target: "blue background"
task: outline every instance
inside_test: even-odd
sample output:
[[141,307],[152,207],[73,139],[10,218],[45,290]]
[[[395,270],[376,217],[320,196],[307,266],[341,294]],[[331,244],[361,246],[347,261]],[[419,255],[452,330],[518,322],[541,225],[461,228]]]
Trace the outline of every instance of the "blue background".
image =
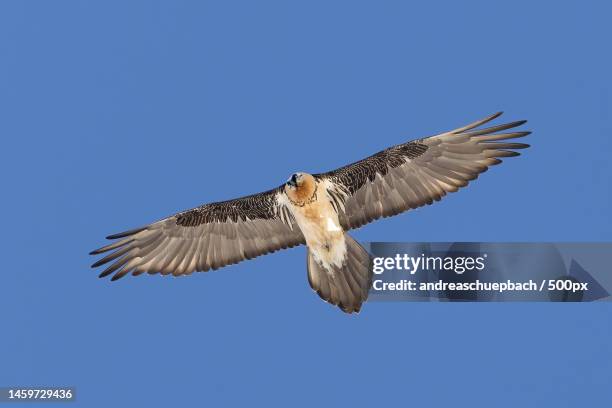
[[200,203],[231,198],[276,186],[297,170],[316,172],[332,169],[403,141],[448,130],[502,109],[507,112],[500,120],[529,119],[531,149],[484,174],[475,184],[435,205],[381,221],[353,233],[362,241],[608,241],[612,239],[610,174],[612,170],[610,6],[604,2],[464,1],[460,2],[252,1],[195,2],[175,1],[14,1],[0,4],[0,114],[2,209],[0,292],[0,385],[72,385],[78,388],[78,406],[224,406],[252,404],[305,406],[398,404],[418,406],[577,406],[586,401],[603,406],[611,404],[612,326],[609,304],[457,304],[369,303],[359,316],[348,316],[321,301],[307,285],[304,248],[296,248],[217,271],[181,279],[156,276],[129,277],[114,283],[96,278],[88,251],[103,244],[104,235],[141,225]]

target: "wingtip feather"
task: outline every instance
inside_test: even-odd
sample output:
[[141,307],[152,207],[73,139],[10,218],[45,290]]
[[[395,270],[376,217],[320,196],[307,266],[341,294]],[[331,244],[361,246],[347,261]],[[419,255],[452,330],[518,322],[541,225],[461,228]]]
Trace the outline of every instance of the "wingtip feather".
[[91,265],[91,268],[96,268],[102,265],[104,262],[101,261],[103,260],[99,260],[97,261]]
[[134,229],[118,233],[107,236],[106,239],[110,240],[127,237],[128,236],[136,234],[146,229],[148,227],[142,227]]

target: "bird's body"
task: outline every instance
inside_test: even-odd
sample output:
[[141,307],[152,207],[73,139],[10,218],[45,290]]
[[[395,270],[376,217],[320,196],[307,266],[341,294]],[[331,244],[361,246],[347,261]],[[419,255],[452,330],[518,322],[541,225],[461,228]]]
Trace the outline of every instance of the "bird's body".
[[170,216],[144,227],[109,236],[116,241],[91,253],[110,253],[92,265],[111,264],[99,275],[103,277],[113,274],[113,281],[128,274],[157,273],[179,276],[218,268],[281,249],[303,244],[308,247],[307,267],[309,284],[322,298],[349,313],[358,312],[367,297],[372,275],[369,255],[347,232],[379,218],[390,216],[437,201],[447,194],[465,186],[490,166],[501,163],[500,158],[519,155],[515,150],[525,148],[526,144],[504,141],[525,136],[530,132],[496,133],[522,125],[522,121],[480,129],[476,128],[498,117],[500,113],[452,131],[394,146],[357,162],[330,172],[317,174],[296,173],[283,185],[265,192],[227,201],[208,204]]
[[315,259],[321,263],[326,269],[331,269],[332,266],[341,267],[345,260],[346,252],[345,232],[340,224],[337,213],[332,206],[331,201],[325,190],[319,187],[318,183],[311,174],[296,173],[299,183],[294,187],[286,186],[285,190],[288,200],[288,206],[300,230],[304,236],[307,245]]

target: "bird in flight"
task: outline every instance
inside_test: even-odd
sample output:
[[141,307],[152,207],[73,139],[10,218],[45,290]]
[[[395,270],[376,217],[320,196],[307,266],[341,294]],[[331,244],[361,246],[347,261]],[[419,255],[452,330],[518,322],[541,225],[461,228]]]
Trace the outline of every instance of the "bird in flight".
[[367,297],[372,277],[370,254],[346,232],[383,217],[388,217],[438,201],[449,192],[455,192],[492,166],[501,163],[501,158],[520,155],[516,150],[530,146],[507,140],[523,137],[531,133],[526,131],[502,132],[518,127],[527,121],[520,121],[484,128],[480,127],[500,116],[501,112],[455,130],[393,146],[364,159],[332,171],[318,174],[294,173],[283,185],[268,191],[231,200],[206,204],[168,217],[143,227],[108,236],[114,242],[93,251],[92,255],[109,253],[93,264],[93,268],[108,264],[99,277],[112,276],[113,281],[130,274],[136,276],[144,273],[180,276],[218,268],[279,250],[303,244],[307,245],[307,273],[310,286],[321,298],[348,313],[359,312]]

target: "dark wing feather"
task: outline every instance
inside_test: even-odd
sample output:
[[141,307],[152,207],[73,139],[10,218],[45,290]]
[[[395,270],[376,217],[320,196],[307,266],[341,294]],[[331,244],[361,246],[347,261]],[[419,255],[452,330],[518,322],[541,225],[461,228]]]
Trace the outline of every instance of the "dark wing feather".
[[360,161],[327,173],[314,175],[319,181],[328,181],[328,193],[339,212],[340,222],[345,229],[357,228],[378,218],[390,216],[437,201],[447,194],[467,185],[469,181],[475,179],[490,166],[501,163],[500,158],[516,156],[520,153],[513,150],[529,147],[527,144],[508,142],[503,140],[519,138],[527,135],[531,132],[495,133],[521,126],[526,121],[519,121],[477,130],[476,128],[500,116],[501,112],[458,129],[427,138],[415,140],[389,148]]
[[116,280],[128,274],[138,275],[144,272],[179,275],[185,275],[197,271],[207,271],[272,252],[304,243],[304,237],[286,207],[276,199],[282,191],[281,187],[269,191],[233,200],[208,204],[182,212],[144,227],[112,235],[107,238],[120,240],[91,252],[92,255],[110,252],[91,266],[96,267],[106,264],[110,264],[99,276],[103,277],[114,273],[112,280]]

